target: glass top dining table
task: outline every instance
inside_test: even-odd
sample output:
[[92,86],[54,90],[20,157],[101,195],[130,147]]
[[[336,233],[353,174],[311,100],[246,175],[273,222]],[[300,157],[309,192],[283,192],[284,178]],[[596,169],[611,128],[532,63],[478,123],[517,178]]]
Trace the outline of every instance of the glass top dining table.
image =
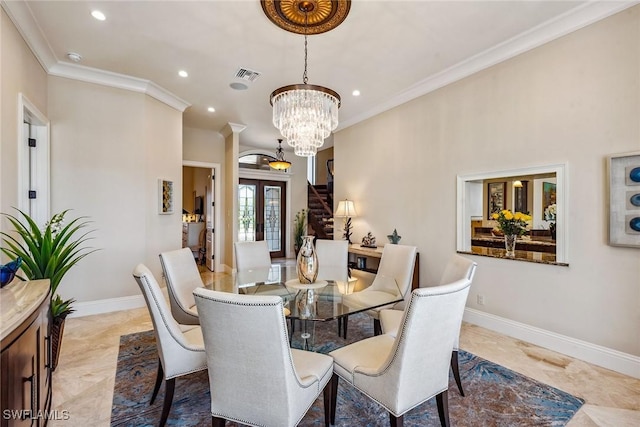
[[[353,278],[347,281],[337,280],[317,280],[315,284],[305,285],[298,283],[295,263],[284,263],[282,264],[273,264],[268,268],[261,268],[243,271],[239,271],[234,275],[227,275],[213,279],[207,287],[215,290],[245,294],[268,295],[278,295],[283,299],[286,317],[292,319],[301,319],[315,321],[326,321],[336,319],[375,308],[393,304],[402,301],[402,295],[393,279],[389,279],[393,284],[386,289],[393,289],[393,292],[376,292],[376,297],[360,298],[362,292],[367,292],[366,288],[358,291],[357,279]],[[335,277],[343,275],[336,272]],[[331,272],[326,277],[332,277]]]

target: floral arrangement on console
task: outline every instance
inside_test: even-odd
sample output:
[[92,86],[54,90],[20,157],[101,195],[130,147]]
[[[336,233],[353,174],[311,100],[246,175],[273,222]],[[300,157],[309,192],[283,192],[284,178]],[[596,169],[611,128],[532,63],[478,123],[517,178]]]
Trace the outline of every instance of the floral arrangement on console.
[[529,227],[528,221],[531,221],[532,217],[527,214],[519,212],[514,213],[509,210],[503,210],[498,213],[493,213],[492,218],[498,222],[498,229],[504,233],[504,235],[515,235],[520,236],[526,233],[528,225]]

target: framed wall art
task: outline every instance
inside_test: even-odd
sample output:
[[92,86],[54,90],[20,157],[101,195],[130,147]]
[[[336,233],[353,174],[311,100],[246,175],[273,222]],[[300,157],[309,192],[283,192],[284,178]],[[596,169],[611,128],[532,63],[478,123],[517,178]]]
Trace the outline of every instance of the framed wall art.
[[549,206],[556,204],[556,183],[548,182],[542,182],[542,220],[546,220],[548,219],[545,214]]
[[168,214],[172,214],[174,209],[174,196],[173,181],[162,179],[158,179],[158,201],[159,199],[158,213],[162,215]]
[[620,246],[640,248],[640,152],[608,156],[609,206],[609,244],[613,246]]
[[488,211],[487,218],[492,219],[493,213],[498,213],[506,208],[506,182],[493,182],[488,184],[487,200],[488,202]]

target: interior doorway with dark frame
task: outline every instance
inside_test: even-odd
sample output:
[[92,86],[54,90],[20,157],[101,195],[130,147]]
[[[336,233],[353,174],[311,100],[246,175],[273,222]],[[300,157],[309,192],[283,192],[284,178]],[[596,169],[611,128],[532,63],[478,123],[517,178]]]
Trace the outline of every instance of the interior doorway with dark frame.
[[255,241],[266,240],[268,244],[272,258],[280,258],[286,256],[285,244],[286,240],[286,182],[277,181],[240,178],[239,182],[238,197],[239,216],[237,241]]

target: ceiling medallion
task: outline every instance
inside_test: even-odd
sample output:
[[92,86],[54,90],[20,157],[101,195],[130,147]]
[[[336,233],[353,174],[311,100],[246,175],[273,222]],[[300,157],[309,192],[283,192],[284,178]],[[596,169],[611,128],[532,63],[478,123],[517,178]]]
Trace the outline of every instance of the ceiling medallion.
[[320,34],[332,30],[341,24],[345,19],[349,12],[351,4],[351,0],[261,0],[260,2],[264,12],[273,23],[284,30],[299,34],[305,34],[305,30],[307,35]]

